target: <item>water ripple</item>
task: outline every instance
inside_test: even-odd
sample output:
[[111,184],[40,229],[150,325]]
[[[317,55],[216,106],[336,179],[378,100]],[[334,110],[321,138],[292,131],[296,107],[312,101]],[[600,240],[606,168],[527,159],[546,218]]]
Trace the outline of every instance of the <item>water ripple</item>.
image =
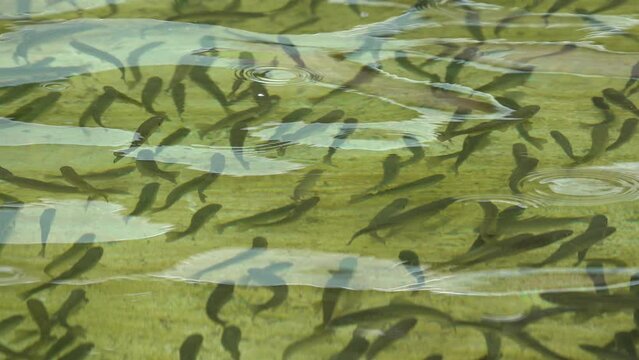
[[238,69],[235,74],[238,79],[253,81],[265,84],[278,86],[302,84],[321,81],[322,75],[305,68],[299,67],[263,66],[253,66],[255,67],[250,67]]

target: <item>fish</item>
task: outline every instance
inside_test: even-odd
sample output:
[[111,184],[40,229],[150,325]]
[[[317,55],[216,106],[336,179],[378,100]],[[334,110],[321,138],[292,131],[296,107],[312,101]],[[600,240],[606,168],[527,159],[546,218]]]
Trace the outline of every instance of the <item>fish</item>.
[[[128,175],[136,169],[135,165],[128,165],[123,167],[115,168],[111,168],[103,171],[89,172],[81,175],[82,178],[89,180],[110,180],[118,178],[124,176]],[[51,177],[61,178],[61,175],[55,175]]]
[[191,130],[183,127],[176,130],[170,134],[160,141],[157,148],[155,153],[156,155],[164,149],[165,147],[174,145],[180,142],[184,139],[190,134]]
[[61,352],[67,347],[71,345],[76,339],[76,336],[72,330],[67,330],[67,332],[61,337],[48,349],[43,358],[47,360],[52,359]]
[[121,101],[125,103],[141,107],[143,106],[139,101],[135,100],[111,86],[103,86],[103,93],[96,98],[82,114],[79,121],[79,127],[85,127],[88,120],[91,117],[99,126],[104,127],[101,118],[108,108],[117,100]]
[[85,253],[72,267],[58,275],[49,281],[24,292],[20,294],[20,297],[25,300],[37,293],[52,287],[56,286],[61,282],[79,276],[92,269],[99,261],[103,255],[103,247],[90,247]]
[[486,132],[475,135],[470,135],[466,136],[462,145],[462,149],[457,156],[456,160],[452,167],[454,172],[458,175],[459,168],[469,157],[472,153],[484,147],[488,142],[488,138],[489,132]]
[[88,342],[79,345],[69,352],[60,357],[58,360],[81,360],[86,358],[91,352],[95,346],[94,343]]
[[239,121],[255,120],[269,113],[279,101],[279,97],[275,96],[270,97],[271,102],[266,106],[259,105],[251,108],[233,113],[225,117],[213,124],[208,124],[198,125],[199,129],[198,133],[201,139],[202,138],[212,131],[219,130],[232,125]]
[[134,137],[128,149],[114,152],[115,157],[114,162],[116,162],[120,160],[128,154],[144,144],[145,144],[150,136],[159,129],[163,122],[167,119],[165,115],[161,114],[162,115],[155,115],[149,118],[143,122],[139,125],[135,132]]
[[535,216],[524,219],[519,219],[525,209],[518,206],[512,206],[501,211],[498,217],[497,223],[498,231],[503,234],[520,232],[537,231],[551,228],[567,226],[575,222],[591,221],[591,218],[582,216],[576,217],[551,217]]
[[558,305],[581,309],[588,309],[600,311],[616,311],[626,309],[639,309],[639,305],[635,294],[601,294],[573,291],[575,292],[567,292],[553,293],[545,292],[540,294],[541,298],[546,301]]
[[386,187],[390,183],[398,177],[401,167],[401,158],[396,154],[389,154],[384,160],[382,164],[383,172],[382,178],[379,183],[374,186],[366,192],[375,192],[380,190]]
[[136,161],[136,167],[141,174],[143,176],[155,178],[158,177],[165,180],[175,184],[178,182],[176,180],[180,173],[176,171],[164,171],[160,169],[157,164],[153,159],[154,155],[152,151],[147,149],[139,151]]
[[185,230],[181,231],[171,231],[166,234],[166,241],[169,242],[175,241],[189,235],[193,235],[203,227],[223,206],[219,204],[209,204],[197,210],[194,214],[191,219],[190,225]]
[[298,202],[297,206],[295,206],[291,212],[282,218],[271,222],[260,223],[254,224],[254,227],[265,227],[269,226],[282,225],[294,221],[298,219],[304,214],[316,206],[319,202],[320,198],[316,196],[305,199]]
[[598,124],[605,123],[610,123],[614,121],[615,119],[615,114],[611,111],[610,107],[606,102],[604,98],[596,96],[591,98],[593,105],[602,111],[604,115],[605,118],[606,119]]
[[83,306],[88,302],[85,290],[81,289],[73,289],[67,298],[57,311],[51,315],[51,322],[52,326],[59,324],[68,329],[70,329],[68,322],[68,317],[79,310]]
[[524,144],[518,143],[513,145],[513,154],[516,165],[512,171],[508,181],[509,187],[513,194],[520,194],[521,192],[519,185],[522,179],[535,170],[539,162],[539,160],[530,156]]
[[219,153],[215,153],[211,159],[211,167],[209,172],[205,173],[175,187],[166,197],[164,205],[158,208],[154,208],[152,212],[157,212],[168,209],[185,195],[192,191],[197,190],[201,202],[206,202],[206,196],[203,191],[216,181],[222,172],[225,166],[225,157]]
[[579,158],[575,156],[570,142],[561,132],[554,130],[550,132],[551,137],[555,140],[555,141],[561,148],[566,155],[571,159],[577,162]]
[[407,318],[399,321],[391,326],[372,342],[366,354],[366,359],[369,360],[375,358],[379,352],[386,348],[406,335],[414,328],[417,323],[417,319],[413,318]]
[[425,153],[423,148],[420,142],[413,136],[408,134],[402,135],[402,139],[407,148],[411,152],[412,156],[408,159],[400,163],[401,166],[407,166],[416,163],[420,161],[425,158]]
[[54,183],[16,176],[8,170],[0,166],[0,180],[10,183],[17,186],[29,189],[57,193],[76,194],[81,191],[75,187]]
[[138,216],[147,211],[151,208],[156,199],[160,184],[156,182],[154,182],[145,185],[142,189],[138,198],[138,201],[134,209],[127,215],[127,219],[133,216]]
[[248,120],[243,120],[235,123],[232,127],[230,131],[230,135],[229,142],[233,153],[237,160],[239,161],[243,168],[248,170],[250,167],[249,163],[245,160],[243,155],[244,151],[244,143],[248,134]]
[[479,204],[482,209],[484,216],[483,220],[479,227],[479,236],[483,244],[488,243],[495,243],[497,238],[499,237],[498,228],[498,217],[499,209],[492,202],[488,201],[480,201]]
[[165,19],[167,21],[182,21],[199,24],[210,24],[215,25],[221,20],[238,20],[259,18],[267,16],[268,12],[255,12],[233,11],[218,10],[216,11],[198,11],[193,13],[173,15]]
[[[382,223],[391,217],[401,212],[408,204],[409,200],[406,198],[398,198],[393,201],[380,210],[371,220],[368,225],[368,227],[373,227],[380,223]],[[384,239],[378,235],[377,231],[373,231],[369,234],[377,240],[383,243],[385,243]],[[351,245],[354,240],[355,239],[351,239],[346,245]]]
[[294,61],[296,65],[302,68],[306,68],[306,65],[303,60],[297,48],[291,41],[289,38],[283,35],[278,35],[276,40],[286,54]]
[[447,197],[424,204],[405,211],[390,217],[389,217],[382,221],[373,225],[369,225],[364,228],[359,230],[352,236],[351,241],[360,236],[366,234],[376,231],[388,228],[419,219],[424,220],[435,215],[446,208],[453,203],[456,202],[456,198],[451,197]]
[[3,334],[12,330],[16,327],[18,326],[24,321],[25,317],[24,315],[13,315],[0,320],[0,335],[5,335]]
[[457,77],[463,66],[467,63],[472,61],[479,56],[480,52],[478,47],[474,46],[463,48],[462,52],[455,56],[452,61],[448,64],[446,68],[446,72],[444,80],[447,83],[454,83]]
[[241,330],[236,326],[232,325],[230,326],[225,326],[221,338],[221,343],[224,349],[231,354],[231,358],[234,360],[239,360],[240,358],[239,344],[241,340],[242,336]]
[[[629,79],[623,88],[622,92],[625,92],[629,90],[632,85],[633,85],[639,81],[639,61],[631,68],[630,75]],[[0,101],[1,104],[3,102],[1,101]]]
[[40,230],[41,234],[41,242],[42,246],[39,255],[44,258],[45,254],[46,246],[49,235],[51,228],[51,226],[56,214],[56,208],[50,208],[44,210],[39,219]]
[[28,94],[38,86],[37,84],[30,83],[28,84],[23,84],[12,86],[0,96],[0,105],[3,105],[12,102],[21,98]]
[[616,7],[618,7],[626,3],[629,0],[611,0],[611,1],[605,4],[603,4],[596,8],[588,12],[590,15],[595,14],[610,10]]
[[83,252],[87,250],[93,246],[93,242],[95,241],[96,235],[92,233],[88,233],[81,236],[71,247],[61,254],[56,257],[49,263],[44,267],[44,272],[51,276],[51,271],[59,266],[64,263],[69,261]]
[[[252,53],[245,51],[241,51],[238,56],[238,60],[241,69],[252,69],[255,65],[255,59]],[[235,96],[234,95],[244,82],[246,80],[242,76],[238,76],[233,83],[231,91],[229,97]]]
[[357,86],[370,82],[379,74],[379,70],[377,64],[369,64],[361,67],[357,74],[350,80],[339,86],[331,91],[325,95],[312,99],[312,102],[316,105],[334,96],[342,93],[348,90],[354,89]]
[[333,355],[328,359],[333,360],[349,360],[358,359],[366,353],[370,344],[365,338],[358,334],[357,330],[353,332],[353,336],[349,342],[339,353]]
[[504,74],[496,77],[490,82],[475,89],[475,91],[488,93],[490,92],[507,89],[524,85],[529,79],[533,73],[534,67],[530,65],[528,66],[523,66],[517,69],[512,69],[516,71]]
[[632,113],[636,116],[639,116],[639,110],[634,103],[630,100],[621,92],[612,88],[607,88],[603,90],[602,89],[602,93],[605,98],[612,103],[617,106]]
[[401,50],[396,50],[394,59],[397,63],[400,66],[406,70],[416,75],[424,77],[428,79],[432,82],[440,82],[440,77],[436,74],[431,73],[424,70],[420,67],[414,64],[408,60],[408,56],[405,51]]
[[605,151],[610,151],[618,148],[629,141],[633,137],[636,132],[637,128],[637,124],[639,123],[639,118],[629,118],[624,121],[619,131],[619,136],[613,143],[606,147]]
[[142,79],[142,75],[140,71],[139,62],[140,57],[145,53],[165,43],[161,41],[153,42],[141,46],[133,50],[129,55],[126,62],[129,66],[129,70],[133,76],[133,82],[128,87],[132,87],[139,83]]
[[592,145],[588,152],[583,156],[578,158],[577,163],[585,163],[593,160],[599,157],[605,153],[608,142],[608,124],[600,124],[592,127],[591,134],[591,141]]
[[323,289],[321,304],[322,308],[322,327],[325,327],[329,323],[332,318],[339,298],[341,294],[349,285],[357,265],[357,258],[353,257],[346,257],[340,261],[339,268],[336,270],[329,271],[331,275]]
[[259,82],[250,82],[249,88],[252,97],[258,106],[269,106],[271,103],[271,97],[268,92],[267,88]]
[[521,62],[529,62],[535,59],[562,55],[573,51],[578,49],[578,48],[577,44],[571,43],[563,45],[559,50],[551,53],[538,55],[522,58],[517,61]]
[[64,166],[59,169],[65,181],[76,187],[79,191],[85,193],[89,195],[89,200],[92,200],[98,197],[102,197],[108,202],[107,189],[99,189],[90,184],[79,175],[72,167],[68,166]]
[[252,239],[252,247],[249,249],[241,252],[230,258],[219,263],[214,264],[193,274],[193,278],[199,279],[205,274],[225,268],[234,265],[238,263],[247,261],[253,258],[262,254],[266,251],[268,247],[268,243],[266,238],[259,236]]
[[465,13],[465,26],[466,28],[475,40],[479,41],[480,44],[485,41],[485,37],[482,31],[481,22],[478,11],[470,6],[464,5],[460,6],[464,11]]
[[185,339],[180,347],[179,352],[179,360],[196,360],[202,344],[203,342],[203,337],[200,333],[195,333],[190,335]]
[[398,258],[409,274],[416,279],[416,283],[411,287],[418,288],[425,284],[425,276],[420,263],[419,257],[414,251],[410,250],[403,250],[399,252]]
[[195,66],[190,70],[189,75],[190,79],[197,85],[204,90],[209,94],[224,108],[228,107],[230,105],[228,100],[225,95],[215,82],[213,81],[207,73],[208,67],[199,66]]
[[588,262],[586,266],[586,273],[593,283],[593,288],[594,286],[596,294],[609,294],[608,287],[605,280],[603,265],[601,262]]
[[170,88],[171,92],[171,96],[173,101],[176,108],[177,113],[181,120],[183,115],[185,109],[185,97],[186,99],[185,85],[180,82]]
[[437,174],[418,179],[407,183],[401,184],[397,186],[388,188],[374,193],[366,193],[362,195],[355,195],[351,197],[350,204],[355,203],[369,199],[377,196],[381,196],[398,193],[404,192],[408,190],[414,190],[419,187],[425,186],[429,186],[439,182],[444,179],[445,179],[445,175],[441,174]]
[[340,129],[338,133],[333,139],[333,141],[329,147],[327,154],[323,157],[323,161],[325,164],[332,165],[332,158],[336,152],[344,143],[348,137],[354,133],[357,127],[358,120],[354,118],[348,118],[344,120],[343,125]]
[[30,315],[34,322],[38,327],[40,335],[40,340],[46,340],[51,338],[51,332],[52,328],[48,312],[44,304],[40,300],[34,299],[28,299],[26,302]]
[[79,51],[88,55],[96,58],[103,61],[110,63],[116,67],[120,71],[122,80],[126,80],[126,75],[125,70],[126,66],[116,57],[106,52],[89,45],[76,40],[72,40],[69,44],[74,48]]
[[275,131],[268,141],[275,141],[281,138],[283,134],[287,133],[293,125],[294,122],[302,121],[300,120],[312,112],[312,109],[308,108],[299,108],[286,115],[282,118],[281,123],[275,130]]
[[[271,270],[270,266],[265,268],[253,268],[248,270],[249,275],[250,277],[258,280],[262,287],[271,291],[272,295],[270,299],[261,304],[251,304],[250,307],[254,318],[260,313],[267,310],[276,308],[285,302],[288,296],[288,285],[266,285],[269,284],[278,283],[283,284],[285,283],[283,279],[278,276],[275,272]],[[289,262],[284,264],[290,264]]]
[[295,202],[270,210],[217,225],[217,229],[220,234],[227,228],[237,226],[241,227],[256,226],[263,225],[261,226],[275,225],[295,219],[301,215],[300,211],[309,209],[308,206],[314,206],[319,201],[319,197],[313,197],[299,202]]
[[141,101],[146,111],[152,114],[158,114],[158,112],[154,109],[153,105],[157,97],[161,92],[163,82],[161,78],[156,76],[154,76],[148,79],[142,91]]
[[502,120],[495,120],[484,122],[466,129],[456,130],[447,130],[439,136],[439,140],[446,140],[461,135],[467,135],[483,133],[506,128],[510,126],[520,124],[527,121],[538,113],[541,108],[537,105],[527,105],[529,106],[520,107],[513,112],[508,117],[508,121]]
[[562,244],[557,250],[544,260],[532,266],[539,267],[555,263],[572,255],[577,254],[577,261],[573,266],[579,265],[584,259],[587,254],[587,252],[592,246],[601,241],[615,232],[616,228],[607,226],[607,218],[603,215],[596,215],[591,220],[589,226],[585,232]]
[[500,20],[494,30],[494,34],[499,37],[502,30],[507,28],[510,23],[516,20],[525,16],[536,7],[544,1],[542,0],[534,0],[529,4],[520,9],[518,9],[509,14],[504,18]]
[[486,356],[483,358],[486,360],[497,360],[502,357],[501,350],[501,337],[497,332],[493,331],[483,331],[482,333],[486,342],[487,352]]
[[393,319],[404,316],[424,317],[444,325],[450,325],[454,320],[450,315],[431,307],[404,302],[395,301],[385,306],[373,307],[367,309],[349,313],[333,319],[326,325],[329,327],[338,327],[363,324]]
[[334,123],[340,120],[344,115],[344,111],[337,109],[339,110],[333,110],[307,125],[303,127],[291,134],[287,134],[282,136],[282,140],[286,142],[293,143],[297,142],[314,134],[322,132],[326,130],[329,124]]
[[21,122],[30,123],[43,113],[47,111],[59,100],[62,95],[60,92],[52,92],[48,94],[37,98],[22,106],[5,117]]
[[295,201],[299,201],[303,199],[313,188],[319,180],[324,171],[325,170],[319,169],[313,169],[306,173],[298,182],[293,192],[291,199]]
[[549,24],[549,18],[555,13],[563,8],[568,6],[575,2],[577,0],[556,0],[551,6],[545,13],[542,17],[546,26],[550,25]]
[[209,297],[207,301],[206,308],[206,313],[209,319],[220,325],[224,327],[226,326],[227,322],[219,318],[219,313],[226,303],[227,303],[232,299],[234,291],[235,286],[233,282],[229,283],[222,283],[217,286],[213,291]]

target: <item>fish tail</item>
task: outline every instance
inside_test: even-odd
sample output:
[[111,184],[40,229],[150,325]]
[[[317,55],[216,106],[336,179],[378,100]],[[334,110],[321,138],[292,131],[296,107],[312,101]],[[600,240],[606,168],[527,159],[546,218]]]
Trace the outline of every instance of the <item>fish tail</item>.
[[177,184],[177,177],[178,177],[180,173],[176,171],[172,171],[174,172],[169,172],[168,176],[170,181],[175,184]]

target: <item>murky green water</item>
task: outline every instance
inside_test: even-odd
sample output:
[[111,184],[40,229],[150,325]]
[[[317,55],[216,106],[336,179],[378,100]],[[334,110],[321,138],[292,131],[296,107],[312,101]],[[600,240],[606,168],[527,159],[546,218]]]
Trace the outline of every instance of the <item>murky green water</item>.
[[634,134],[639,114],[639,8],[636,0],[419,1],[272,1],[8,0],[0,4],[0,244],[0,353],[6,359],[360,359],[636,359],[638,299],[636,293],[639,175]]

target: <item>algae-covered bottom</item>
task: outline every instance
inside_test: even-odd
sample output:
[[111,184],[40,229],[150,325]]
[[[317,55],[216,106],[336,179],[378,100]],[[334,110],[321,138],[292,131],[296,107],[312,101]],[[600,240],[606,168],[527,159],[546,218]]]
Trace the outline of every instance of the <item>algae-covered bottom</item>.
[[19,359],[636,359],[639,310],[637,250],[639,181],[636,130],[639,114],[639,9],[633,0],[503,0],[290,1],[100,0],[18,0],[0,6],[0,358]]

